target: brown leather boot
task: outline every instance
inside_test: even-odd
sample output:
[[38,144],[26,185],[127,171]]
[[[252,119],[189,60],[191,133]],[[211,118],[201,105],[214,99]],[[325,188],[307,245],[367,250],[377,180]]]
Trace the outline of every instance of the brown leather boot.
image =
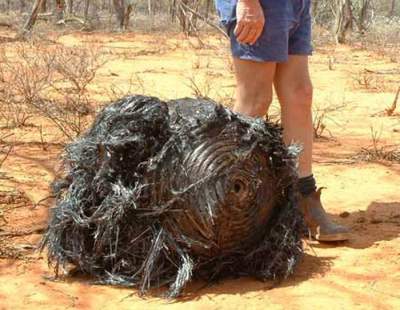
[[299,200],[299,206],[304,216],[305,222],[308,227],[310,233],[312,237],[319,241],[325,241],[327,242],[348,240],[350,236],[350,230],[346,227],[337,224],[332,221],[328,216],[322,205],[320,196],[321,196],[322,187],[318,189],[318,190],[314,192],[307,196],[302,196]]

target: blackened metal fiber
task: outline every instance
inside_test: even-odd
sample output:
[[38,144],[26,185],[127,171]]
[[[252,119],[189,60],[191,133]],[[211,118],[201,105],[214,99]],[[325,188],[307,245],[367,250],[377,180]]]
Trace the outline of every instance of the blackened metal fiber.
[[263,279],[281,279],[292,273],[303,252],[300,238],[303,227],[302,219],[296,207],[293,190],[296,179],[295,165],[298,152],[296,147],[285,148],[280,127],[263,120],[240,116],[209,100],[187,98],[165,103],[154,97],[130,96],[110,105],[101,112],[88,132],[66,148],[64,156],[66,175],[55,183],[54,189],[58,199],[52,212],[48,230],[43,241],[43,246],[47,246],[49,261],[55,264],[56,271],[67,264],[72,264],[81,272],[95,276],[102,283],[138,287],[142,293],[153,287],[169,284],[169,297],[178,297],[187,282],[194,278],[215,279],[228,276],[250,275]]

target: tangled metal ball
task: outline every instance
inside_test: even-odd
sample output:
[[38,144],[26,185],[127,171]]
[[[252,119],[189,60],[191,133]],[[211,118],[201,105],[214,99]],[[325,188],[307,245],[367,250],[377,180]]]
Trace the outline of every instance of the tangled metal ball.
[[264,120],[240,116],[209,100],[201,99],[181,99],[165,103],[154,97],[130,96],[110,105],[99,114],[91,129],[82,137],[66,148],[64,159],[67,175],[56,182],[54,188],[58,198],[42,245],[48,247],[49,262],[54,262],[56,269],[70,263],[83,273],[95,275],[101,283],[135,286],[143,292],[152,287],[169,284],[169,296],[178,296],[188,281],[193,278],[213,279],[228,276],[250,275],[265,279],[284,278],[292,272],[302,253],[300,237],[303,226],[294,198],[293,187],[296,180],[295,164],[298,152],[296,147],[286,147],[282,141],[281,128]]

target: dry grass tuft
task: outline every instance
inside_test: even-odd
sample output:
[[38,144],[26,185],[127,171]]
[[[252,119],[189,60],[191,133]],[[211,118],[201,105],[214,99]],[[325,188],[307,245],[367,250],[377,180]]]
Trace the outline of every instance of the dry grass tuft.
[[400,144],[391,145],[387,145],[381,142],[381,137],[382,131],[376,130],[372,125],[370,129],[371,131],[371,144],[368,146],[361,149],[359,153],[356,154],[355,159],[371,162],[379,162],[383,161],[388,162],[393,162],[400,163]]

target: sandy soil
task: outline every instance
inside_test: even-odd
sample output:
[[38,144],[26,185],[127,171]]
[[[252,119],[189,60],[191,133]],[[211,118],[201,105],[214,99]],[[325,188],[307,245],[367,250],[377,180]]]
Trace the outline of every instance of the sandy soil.
[[[327,187],[322,196],[328,211],[337,221],[352,227],[352,239],[348,242],[332,245],[305,240],[306,255],[294,275],[276,287],[247,278],[228,280],[206,287],[201,283],[193,283],[187,289],[185,298],[171,302],[155,297],[139,297],[135,290],[91,285],[89,279],[68,279],[52,282],[53,272],[48,268],[45,256],[34,251],[46,224],[50,200],[42,200],[49,195],[48,183],[53,179],[55,167],[62,148],[58,143],[60,138],[50,125],[43,130],[47,148],[43,150],[38,130],[33,127],[12,130],[19,141],[0,170],[0,248],[7,253],[0,260],[0,309],[117,309],[157,309],[167,307],[174,309],[317,309],[322,307],[332,309],[400,309],[400,163],[364,161],[357,155],[361,149],[371,147],[371,127],[381,132],[379,145],[400,144],[400,116],[388,117],[380,113],[393,102],[395,91],[400,82],[400,66],[380,56],[348,47],[327,46],[317,49],[310,62],[315,88],[316,116],[329,107],[338,107],[325,115],[325,137],[315,141],[315,172],[319,185]],[[100,47],[107,51],[109,61],[100,71],[91,90],[100,101],[107,101],[107,91],[112,84],[125,92],[145,93],[167,98],[193,96],[195,83],[202,93],[227,104],[232,102],[234,83],[225,41],[215,37],[204,40],[205,45],[195,39],[188,40],[179,36],[126,34],[122,35],[97,34],[69,34],[56,38],[58,43],[70,46],[86,45]],[[367,86],[360,82],[366,73],[371,82]],[[1,43],[11,49],[14,43]],[[277,102],[270,111],[277,113]]]

